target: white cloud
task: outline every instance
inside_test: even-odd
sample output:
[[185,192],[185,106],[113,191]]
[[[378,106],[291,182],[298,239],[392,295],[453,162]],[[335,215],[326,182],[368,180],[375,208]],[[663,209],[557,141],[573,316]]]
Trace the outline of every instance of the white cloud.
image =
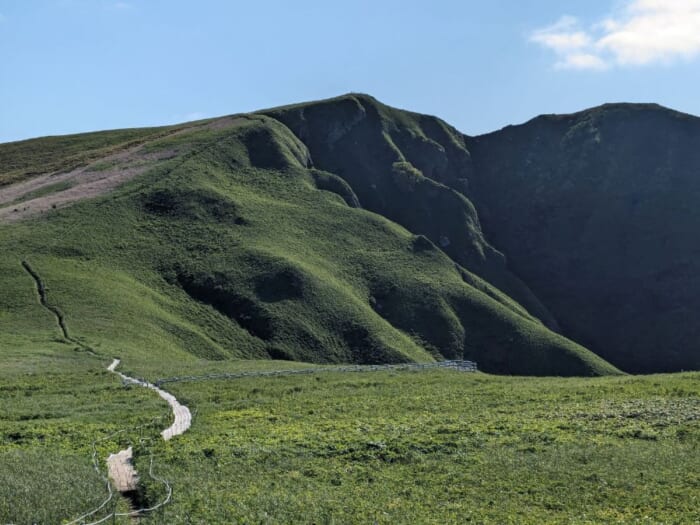
[[134,7],[132,5],[126,2],[114,2],[111,7],[114,9],[121,10],[126,10],[131,9]]
[[577,29],[578,23],[576,18],[569,16],[563,16],[558,22],[546,28],[534,32],[531,37],[532,41],[539,43],[554,50],[558,53],[563,54],[576,51],[591,44],[591,38],[587,33]]
[[610,64],[600,57],[594,54],[586,53],[567,53],[560,61],[555,64],[555,67],[559,69],[568,69],[591,70],[603,71],[610,68]]
[[661,63],[667,64],[679,60],[690,60],[700,55],[700,0],[628,0],[624,7],[613,15],[603,19],[588,28],[583,28],[578,20],[570,16],[563,17],[553,25],[536,31],[530,35],[530,40],[554,51],[559,56],[555,66],[559,68],[589,70],[604,70],[614,66],[642,66]]

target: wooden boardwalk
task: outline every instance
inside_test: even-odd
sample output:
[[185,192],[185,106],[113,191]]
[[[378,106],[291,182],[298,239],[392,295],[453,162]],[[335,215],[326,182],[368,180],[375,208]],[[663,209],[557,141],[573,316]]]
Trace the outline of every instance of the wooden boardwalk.
[[[153,390],[170,405],[174,418],[173,424],[161,432],[162,439],[167,440],[183,433],[190,428],[192,417],[188,408],[180,403],[173,395],[148,382],[128,376],[116,370],[121,360],[115,358],[112,363],[108,366],[107,370],[120,376],[125,383],[139,385]],[[108,475],[118,492],[124,493],[136,490],[139,480],[138,474],[132,463],[133,455],[132,447],[127,448],[111,455],[107,458]]]

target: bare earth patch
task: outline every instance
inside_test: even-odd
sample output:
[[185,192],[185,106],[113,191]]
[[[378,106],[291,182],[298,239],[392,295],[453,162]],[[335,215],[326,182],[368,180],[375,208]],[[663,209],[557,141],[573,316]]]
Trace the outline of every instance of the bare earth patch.
[[[59,172],[43,174],[26,181],[5,187],[0,187],[0,222],[13,222],[45,213],[53,209],[63,208],[81,200],[95,197],[105,194],[155,166],[159,162],[174,158],[181,153],[173,150],[150,152],[144,151],[144,145],[139,145],[99,159],[85,166],[79,167],[69,172]],[[174,132],[171,136],[207,129],[223,129],[236,124],[243,116],[229,116]],[[50,191],[57,185],[69,186],[59,191]],[[38,193],[41,194],[42,190],[46,191],[46,195],[34,196]]]
[[[124,182],[142,173],[148,168],[150,164],[130,165],[129,161],[137,157],[138,153],[142,147],[133,148],[97,161],[101,163],[106,161],[114,163],[114,167],[107,170],[98,171],[89,169],[96,163],[66,173],[42,175],[21,183],[0,189],[0,221],[12,222],[40,214],[52,209],[63,207],[80,200],[97,196],[112,190]],[[46,195],[22,201],[22,197],[58,183],[70,183],[71,187],[67,189]]]

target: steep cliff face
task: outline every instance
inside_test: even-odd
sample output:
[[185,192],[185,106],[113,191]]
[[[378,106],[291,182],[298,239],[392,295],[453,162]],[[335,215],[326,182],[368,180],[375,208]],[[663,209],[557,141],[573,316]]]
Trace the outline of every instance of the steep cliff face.
[[486,280],[517,301],[552,329],[557,329],[556,320],[524,283],[508,270],[505,256],[488,243],[482,232],[477,211],[469,198],[469,184],[474,172],[472,160],[463,136],[453,128],[437,118],[408,112],[389,107],[366,95],[350,95],[320,102],[286,107],[265,112],[286,125],[309,149],[314,166],[338,176],[347,182],[357,196],[362,207],[395,221],[414,233],[423,235],[438,246],[456,262]]
[[466,139],[474,167],[470,189],[488,238],[507,255],[511,265],[555,315],[565,334],[629,372],[658,372],[700,368],[700,190],[700,120],[655,105],[608,105],[572,115],[539,117],[521,126],[508,127],[496,133]]

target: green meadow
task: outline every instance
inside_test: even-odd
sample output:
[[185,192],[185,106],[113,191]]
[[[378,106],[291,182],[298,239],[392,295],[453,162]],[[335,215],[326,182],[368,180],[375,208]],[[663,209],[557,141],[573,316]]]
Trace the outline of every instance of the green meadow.
[[[166,387],[193,411],[194,421],[190,431],[166,443],[157,435],[170,421],[166,405],[148,389],[123,386],[119,379],[103,370],[106,362],[83,355],[76,357],[68,350],[36,357],[31,366],[3,366],[0,400],[4,409],[0,421],[0,523],[62,523],[92,509],[107,497],[104,481],[92,468],[92,443],[96,440],[99,457],[133,444],[138,470],[143,473],[141,502],[154,504],[165,498],[165,485],[145,477],[153,457],[153,473],[172,484],[173,500],[162,509],[140,519],[145,523],[642,523],[693,523],[700,519],[700,375],[693,373],[641,377],[575,378],[515,378],[444,370],[340,373],[168,383]],[[285,369],[284,362],[230,363],[229,371]],[[126,511],[126,501],[116,497],[108,508]]]

